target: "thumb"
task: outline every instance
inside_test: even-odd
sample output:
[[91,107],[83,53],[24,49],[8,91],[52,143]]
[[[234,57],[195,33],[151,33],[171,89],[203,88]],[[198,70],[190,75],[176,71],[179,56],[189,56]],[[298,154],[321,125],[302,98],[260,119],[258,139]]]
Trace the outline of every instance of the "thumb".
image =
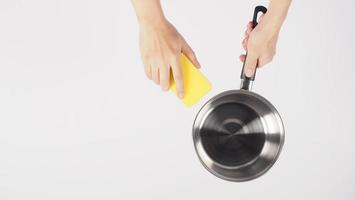
[[195,54],[191,47],[185,42],[187,41],[184,41],[184,43],[182,47],[182,51],[189,59],[194,65],[197,68],[201,68],[201,66],[197,59]]
[[247,77],[252,77],[255,72],[256,66],[257,68],[258,57],[254,54],[248,54],[246,57],[244,68],[244,72]]

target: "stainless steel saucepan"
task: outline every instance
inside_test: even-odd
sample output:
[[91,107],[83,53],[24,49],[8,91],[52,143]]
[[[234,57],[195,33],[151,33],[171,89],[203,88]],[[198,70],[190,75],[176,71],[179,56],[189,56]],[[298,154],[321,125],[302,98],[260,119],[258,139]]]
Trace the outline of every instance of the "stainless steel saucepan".
[[[233,90],[224,92],[212,98],[201,108],[196,117],[193,126],[193,138],[195,149],[200,160],[204,167],[211,173],[220,178],[231,181],[246,181],[254,179],[262,175],[271,168],[277,159],[284,143],[284,126],[281,117],[273,105],[265,98],[251,91],[252,85],[255,78],[255,74],[249,78],[244,75],[244,62],[241,77],[241,86],[239,90]],[[257,16],[259,12],[266,13],[267,9],[261,5],[255,8],[253,19],[253,26],[257,26]]]

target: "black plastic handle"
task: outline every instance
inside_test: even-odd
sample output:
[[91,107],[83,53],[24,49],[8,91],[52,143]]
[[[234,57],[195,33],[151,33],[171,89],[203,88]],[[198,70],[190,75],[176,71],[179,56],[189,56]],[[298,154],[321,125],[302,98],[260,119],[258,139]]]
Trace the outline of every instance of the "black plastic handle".
[[[256,6],[254,12],[253,17],[253,21],[252,28],[255,28],[258,24],[258,20],[257,22],[258,17],[258,13],[261,12],[264,14],[267,12],[267,8],[263,6]],[[249,80],[253,81],[255,80],[256,70],[255,70],[253,75],[251,77],[247,77],[244,72],[245,62],[243,64],[241,75],[241,79],[245,80]],[[247,53],[246,51],[246,55],[245,59],[247,57]],[[258,62],[256,67],[257,68],[258,66]]]

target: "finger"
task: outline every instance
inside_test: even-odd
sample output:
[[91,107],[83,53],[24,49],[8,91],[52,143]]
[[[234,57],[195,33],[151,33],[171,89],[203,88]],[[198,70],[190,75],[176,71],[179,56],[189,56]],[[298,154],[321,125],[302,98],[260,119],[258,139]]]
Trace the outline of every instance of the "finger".
[[273,58],[271,55],[266,55],[268,56],[261,56],[259,59],[258,67],[262,67],[271,62]]
[[249,21],[247,25],[247,32],[250,33],[253,29],[253,22],[251,21]]
[[247,25],[247,29],[253,29],[253,21],[249,21]]
[[239,56],[239,58],[241,62],[245,62],[245,58],[246,56],[247,55],[243,54]]
[[245,32],[245,35],[248,35],[246,36],[250,35],[250,34],[253,29],[251,28],[247,28]]
[[248,38],[244,38],[242,42],[243,49],[246,51],[247,51],[247,47],[248,39],[250,38],[246,37]]
[[159,85],[160,82],[159,77],[159,68],[157,67],[153,67],[155,66],[151,67],[152,71],[152,78],[153,82]]
[[147,78],[151,80],[152,78],[151,68],[150,65],[145,65],[144,69],[145,71],[145,75],[146,73]]
[[172,62],[172,67],[171,65],[174,80],[176,87],[177,93],[179,98],[182,99],[184,96],[184,89],[183,80],[183,76],[180,64],[180,56],[179,56],[174,60]]
[[142,55],[142,59],[144,67],[145,74],[147,78],[151,80],[152,78],[151,72],[151,68],[149,60],[147,59],[143,56]]
[[164,66],[160,68],[160,84],[163,91],[167,91],[169,89],[170,79],[170,66],[169,68],[167,64],[166,67],[164,63]]
[[253,76],[258,60],[258,56],[252,53],[248,53],[248,54],[245,61],[244,71],[246,76],[249,77]]
[[182,47],[182,51],[189,59],[194,65],[197,68],[201,68],[201,66],[197,59],[195,54],[191,47],[185,42],[187,41],[185,41]]
[[250,32],[248,33],[247,29],[244,33],[244,38],[249,37]]

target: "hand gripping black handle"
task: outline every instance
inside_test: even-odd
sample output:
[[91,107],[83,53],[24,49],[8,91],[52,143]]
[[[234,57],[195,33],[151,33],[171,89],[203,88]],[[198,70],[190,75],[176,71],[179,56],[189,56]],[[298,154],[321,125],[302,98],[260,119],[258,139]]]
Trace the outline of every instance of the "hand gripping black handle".
[[[267,8],[263,6],[256,6],[254,12],[253,17],[253,21],[252,28],[255,28],[257,26],[258,22],[257,23],[258,13],[261,12],[264,14],[267,12]],[[241,75],[241,79],[245,80],[249,80],[253,81],[255,80],[256,70],[255,70],[253,75],[251,77],[247,77],[244,72],[245,61],[244,61],[242,70]],[[247,54],[246,52],[246,56],[247,58]],[[258,67],[257,65],[256,68]]]

